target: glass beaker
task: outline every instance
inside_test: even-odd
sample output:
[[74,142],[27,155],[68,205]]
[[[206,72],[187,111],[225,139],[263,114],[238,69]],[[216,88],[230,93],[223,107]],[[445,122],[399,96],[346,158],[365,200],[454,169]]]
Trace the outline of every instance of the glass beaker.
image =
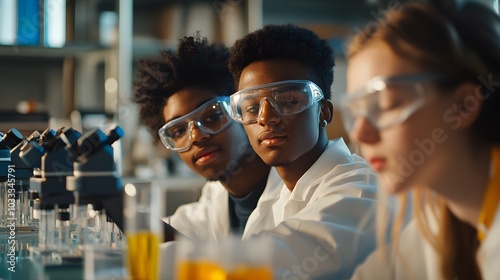
[[190,240],[184,239],[180,240],[176,256],[176,279],[179,280],[239,280],[253,279],[266,280],[273,278],[272,271],[272,252],[271,239],[267,236],[260,236],[252,238],[248,240],[241,240],[239,236],[232,236],[226,240],[214,242],[197,243]]
[[124,188],[125,204],[124,210],[125,234],[127,242],[127,267],[129,276],[133,279],[151,280],[158,279],[159,271],[159,246],[163,238],[163,222],[161,219],[165,213],[164,192],[157,184],[143,185],[126,184]]

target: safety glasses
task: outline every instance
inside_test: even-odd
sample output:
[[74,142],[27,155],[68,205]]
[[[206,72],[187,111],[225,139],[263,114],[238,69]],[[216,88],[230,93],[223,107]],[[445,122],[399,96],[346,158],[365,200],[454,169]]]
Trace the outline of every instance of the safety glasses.
[[188,150],[192,144],[192,131],[195,126],[205,133],[212,135],[218,134],[229,126],[231,122],[231,118],[229,114],[229,96],[224,96],[213,99],[206,102],[196,109],[188,114],[168,122],[164,126],[159,129],[159,135],[161,142],[170,150],[181,152]]
[[363,87],[353,92],[348,94],[341,99],[340,107],[344,124],[347,131],[351,131],[357,118],[362,117],[366,118],[373,127],[380,130],[401,124],[420,108],[425,103],[425,93],[424,86],[426,82],[433,81],[448,81],[452,78],[439,74],[431,73],[421,73],[417,74],[412,74],[388,77],[382,77],[378,76],[373,78]]
[[323,98],[323,94],[320,88],[313,82],[305,80],[290,80],[266,84],[250,88],[244,89],[235,93],[230,97],[231,113],[232,118],[241,123],[248,124],[256,122],[261,112],[265,100],[269,102],[277,113],[283,116],[288,116],[297,114],[307,109]]

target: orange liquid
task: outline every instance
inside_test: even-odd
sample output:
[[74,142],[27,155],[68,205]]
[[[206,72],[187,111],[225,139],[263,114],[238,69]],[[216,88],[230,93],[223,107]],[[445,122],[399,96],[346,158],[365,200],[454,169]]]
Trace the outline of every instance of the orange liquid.
[[256,280],[254,279],[263,280],[270,280],[273,278],[271,269],[264,266],[258,267],[238,266],[233,271],[225,272],[223,268],[212,262],[206,261],[199,261],[195,262],[185,261],[178,266],[178,273],[177,280]]
[[178,271],[177,280],[224,280],[226,279],[224,270],[216,264],[208,261],[199,261],[195,262],[185,261],[180,263],[178,267]]
[[234,270],[228,273],[227,272],[226,279],[229,280],[252,280],[256,279],[263,280],[269,280],[273,279],[272,272],[270,268],[263,266],[259,267],[237,266]]
[[128,247],[128,273],[133,280],[154,280],[158,279],[159,242],[159,238],[155,234],[148,232],[140,232],[135,234],[127,235]]

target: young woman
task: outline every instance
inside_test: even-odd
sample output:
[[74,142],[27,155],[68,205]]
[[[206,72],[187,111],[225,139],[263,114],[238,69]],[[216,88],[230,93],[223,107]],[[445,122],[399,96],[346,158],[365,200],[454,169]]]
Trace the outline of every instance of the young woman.
[[[473,279],[500,279],[500,245],[499,241],[500,221],[500,19],[493,11],[476,3],[437,6],[421,3],[410,3],[389,11],[384,21],[376,28],[359,33],[350,46],[347,79],[348,96],[342,102],[343,117],[352,139],[360,146],[362,154],[380,175],[381,187],[385,193],[401,196],[413,191],[415,218],[393,242],[392,251],[377,251],[355,274],[355,279]],[[381,264],[388,261],[392,264]]]

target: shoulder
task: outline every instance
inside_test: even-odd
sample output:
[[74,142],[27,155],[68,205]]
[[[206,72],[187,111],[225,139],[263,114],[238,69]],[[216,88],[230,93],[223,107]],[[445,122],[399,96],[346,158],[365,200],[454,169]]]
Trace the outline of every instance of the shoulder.
[[329,166],[325,170],[323,177],[327,178],[340,177],[348,177],[358,175],[360,175],[363,180],[377,178],[375,173],[365,159],[351,152],[341,137],[334,140],[330,140],[326,150],[320,159],[321,160]]
[[333,167],[321,177],[317,180],[318,186],[318,191],[324,194],[343,194],[348,196],[363,197],[375,199],[376,197],[378,181],[377,176],[367,164],[362,159],[360,160],[354,158],[341,163],[340,163]]
[[225,195],[227,195],[228,192],[226,188],[218,181],[207,181],[202,188],[202,197],[209,198],[216,196]]
[[364,279],[408,279],[412,280],[429,279],[439,279],[438,257],[434,249],[422,234],[415,219],[413,219],[405,228],[399,237],[398,246],[388,245],[379,248],[370,254],[370,255],[355,271],[351,279],[361,280]]

